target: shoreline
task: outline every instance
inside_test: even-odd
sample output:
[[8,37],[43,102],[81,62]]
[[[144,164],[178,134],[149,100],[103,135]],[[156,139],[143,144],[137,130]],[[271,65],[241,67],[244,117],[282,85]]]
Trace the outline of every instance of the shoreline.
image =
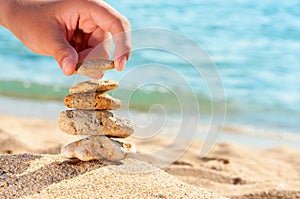
[[4,105],[5,106],[0,106],[0,115],[6,114],[9,115],[23,117],[38,118],[51,120],[55,120],[60,112],[65,109],[63,102],[55,101],[42,101],[38,100],[26,99],[27,98],[21,99],[12,97],[4,96],[0,96],[0,104]]
[[[224,124],[221,135],[218,138],[218,142],[232,142],[254,147],[264,148],[273,147],[280,145],[286,145],[295,147],[300,149],[300,134],[261,129],[254,126],[248,126],[237,124]],[[0,115],[5,116],[5,115],[15,117],[47,120],[56,122],[60,112],[66,109],[62,101],[43,101],[28,99],[20,99],[12,97],[8,97],[0,96],[0,104],[5,104],[5,106],[0,106]],[[203,134],[206,134],[209,127],[205,123],[198,127],[198,135],[195,135],[197,139],[203,140],[204,138]],[[172,115],[169,124],[165,131],[171,132],[175,129],[181,128],[177,124],[177,120],[172,121]],[[133,116],[133,119],[149,116],[147,114],[134,111],[130,111],[131,116]],[[115,111],[117,115],[128,117],[128,113],[124,110],[122,109]],[[194,135],[187,133],[187,138],[192,139]],[[147,131],[156,130],[150,127]],[[220,129],[220,127],[215,127],[216,129]],[[160,118],[160,115],[156,116]],[[169,136],[173,136],[171,133]]]

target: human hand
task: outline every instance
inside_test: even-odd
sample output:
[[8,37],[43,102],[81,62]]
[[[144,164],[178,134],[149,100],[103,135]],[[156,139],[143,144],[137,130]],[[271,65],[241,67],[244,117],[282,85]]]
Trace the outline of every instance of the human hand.
[[[130,29],[129,21],[119,13],[103,1],[75,0],[63,0],[59,1],[47,0],[4,0],[4,5],[6,2],[6,14],[4,19],[0,21],[5,27],[11,31],[30,49],[36,53],[49,56],[53,56],[60,66],[66,76],[74,74],[77,62],[86,59],[96,58],[109,59],[112,41],[115,43],[114,57],[115,67],[118,71],[122,71],[130,55],[131,46]],[[103,75],[99,74],[100,78]]]

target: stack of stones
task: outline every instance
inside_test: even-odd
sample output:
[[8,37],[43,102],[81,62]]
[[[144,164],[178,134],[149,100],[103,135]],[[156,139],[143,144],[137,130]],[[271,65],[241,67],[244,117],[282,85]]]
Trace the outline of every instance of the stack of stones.
[[[127,119],[115,116],[110,110],[115,110],[121,107],[121,101],[112,97],[104,92],[114,89],[118,86],[118,82],[111,80],[89,80],[91,81],[81,82],[69,89],[69,95],[65,97],[64,102],[67,107],[73,110],[66,110],[61,113],[58,120],[60,129],[68,134],[77,135],[85,135],[86,137],[71,143],[62,148],[61,153],[65,158],[76,158],[84,161],[106,159],[106,160],[117,161],[124,159],[128,153],[136,152],[136,148],[131,144],[122,142],[113,138],[125,138],[133,134],[133,124]],[[98,68],[95,66],[99,66],[99,59],[98,62],[92,64],[89,68]],[[104,60],[100,60],[100,65],[102,64]]]

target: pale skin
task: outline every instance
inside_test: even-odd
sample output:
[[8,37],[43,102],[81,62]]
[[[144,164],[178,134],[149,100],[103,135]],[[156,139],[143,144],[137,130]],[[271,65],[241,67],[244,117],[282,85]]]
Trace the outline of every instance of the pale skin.
[[129,57],[131,49],[130,24],[128,20],[105,2],[93,0],[0,0],[1,4],[0,9],[0,24],[9,30],[29,48],[34,52],[42,55],[53,56],[61,68],[64,74],[69,76],[75,73],[75,68],[78,61],[82,61],[87,58],[96,58],[109,59],[112,41],[113,40],[115,47],[114,54],[115,68],[120,71],[124,69],[125,64]]

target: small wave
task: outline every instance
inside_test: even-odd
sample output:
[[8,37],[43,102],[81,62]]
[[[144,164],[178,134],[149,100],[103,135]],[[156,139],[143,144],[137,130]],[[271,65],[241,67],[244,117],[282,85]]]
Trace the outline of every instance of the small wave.
[[18,98],[25,98],[37,100],[62,100],[68,91],[68,89],[57,85],[46,85],[40,84],[24,81],[25,82],[15,81],[0,81],[0,95],[6,96],[10,96]]
[[186,91],[176,88],[172,88],[172,92],[165,89],[160,88],[154,89],[155,88],[149,89],[143,89],[133,90],[135,89],[121,87],[112,93],[113,96],[122,100],[124,106],[132,110],[147,112],[153,105],[159,105],[163,107],[167,112],[172,113],[180,113],[183,109],[188,111],[191,113],[203,112],[207,112],[211,111],[211,102],[210,98],[197,92],[196,96],[189,92],[184,92]]

